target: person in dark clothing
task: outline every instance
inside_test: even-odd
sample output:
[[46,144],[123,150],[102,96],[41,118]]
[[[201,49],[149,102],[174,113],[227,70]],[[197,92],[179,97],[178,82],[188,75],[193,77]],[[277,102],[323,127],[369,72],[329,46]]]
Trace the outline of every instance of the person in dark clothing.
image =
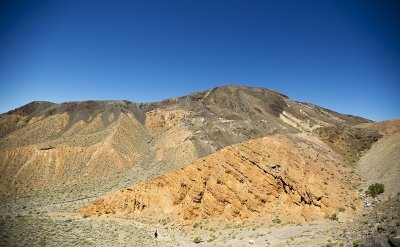
[[154,234],[155,238],[159,237],[158,236],[158,234],[157,229]]

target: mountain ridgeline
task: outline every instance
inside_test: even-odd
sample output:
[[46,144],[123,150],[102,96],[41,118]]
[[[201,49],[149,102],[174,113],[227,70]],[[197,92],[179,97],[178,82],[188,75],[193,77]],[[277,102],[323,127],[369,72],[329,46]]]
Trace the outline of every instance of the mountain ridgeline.
[[[346,129],[358,124],[371,122],[359,117],[340,114],[311,104],[297,102],[278,92],[261,88],[254,88],[239,86],[225,86],[187,96],[179,97],[153,103],[135,103],[127,101],[93,101],[71,102],[58,104],[47,102],[34,102],[0,115],[0,187],[2,192],[20,190],[42,189],[70,183],[77,183],[91,179],[99,179],[138,168],[144,173],[149,170],[156,174],[182,167],[199,158],[207,155],[229,145],[277,133],[289,133],[312,132],[322,127],[332,127],[339,126]],[[147,178],[147,174],[143,174],[142,178]]]

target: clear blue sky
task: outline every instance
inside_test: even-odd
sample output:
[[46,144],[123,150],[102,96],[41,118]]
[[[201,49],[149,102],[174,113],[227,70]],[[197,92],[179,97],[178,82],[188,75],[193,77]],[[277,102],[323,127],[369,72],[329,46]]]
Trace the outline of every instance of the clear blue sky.
[[375,120],[400,119],[400,1],[377,0],[373,1],[329,0],[217,1],[192,0],[176,1],[111,1],[94,0],[38,1],[3,1],[0,6],[0,112],[4,112],[35,100],[42,100],[58,102],[95,99],[124,99],[137,102],[155,101],[207,89],[226,84],[241,84],[276,89],[296,100],[310,102],[339,112],[358,115]]

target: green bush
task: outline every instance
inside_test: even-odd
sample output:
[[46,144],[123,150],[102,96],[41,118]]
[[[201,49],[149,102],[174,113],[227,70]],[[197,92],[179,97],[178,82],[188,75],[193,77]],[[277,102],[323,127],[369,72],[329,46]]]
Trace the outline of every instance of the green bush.
[[369,186],[367,192],[366,190],[366,195],[371,196],[374,198],[378,195],[384,192],[384,185],[379,183],[374,183],[376,184],[373,184]]

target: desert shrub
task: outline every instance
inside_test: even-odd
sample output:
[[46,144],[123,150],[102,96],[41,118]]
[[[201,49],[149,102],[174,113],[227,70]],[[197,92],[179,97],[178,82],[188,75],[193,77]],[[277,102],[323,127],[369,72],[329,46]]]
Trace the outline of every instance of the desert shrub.
[[211,234],[210,237],[211,238],[207,240],[207,242],[211,242],[215,240],[217,237],[213,234]]
[[197,237],[192,241],[195,243],[201,243],[202,242],[202,238],[198,236],[199,237]]
[[84,218],[86,218],[90,217],[90,213],[85,212],[85,213],[82,214],[83,219]]
[[335,213],[330,216],[325,217],[331,220],[336,220],[337,222],[338,219],[336,213]]
[[193,228],[196,228],[200,226],[202,224],[199,222],[197,222],[193,224]]
[[280,224],[281,222],[282,221],[278,218],[274,218],[276,219],[272,220],[273,223]]
[[366,190],[366,195],[371,196],[374,198],[378,195],[384,192],[384,185],[379,183],[374,183],[376,184],[373,184],[369,186],[367,192]]
[[353,247],[357,247],[361,246],[361,240],[359,239],[353,239],[352,242]]

